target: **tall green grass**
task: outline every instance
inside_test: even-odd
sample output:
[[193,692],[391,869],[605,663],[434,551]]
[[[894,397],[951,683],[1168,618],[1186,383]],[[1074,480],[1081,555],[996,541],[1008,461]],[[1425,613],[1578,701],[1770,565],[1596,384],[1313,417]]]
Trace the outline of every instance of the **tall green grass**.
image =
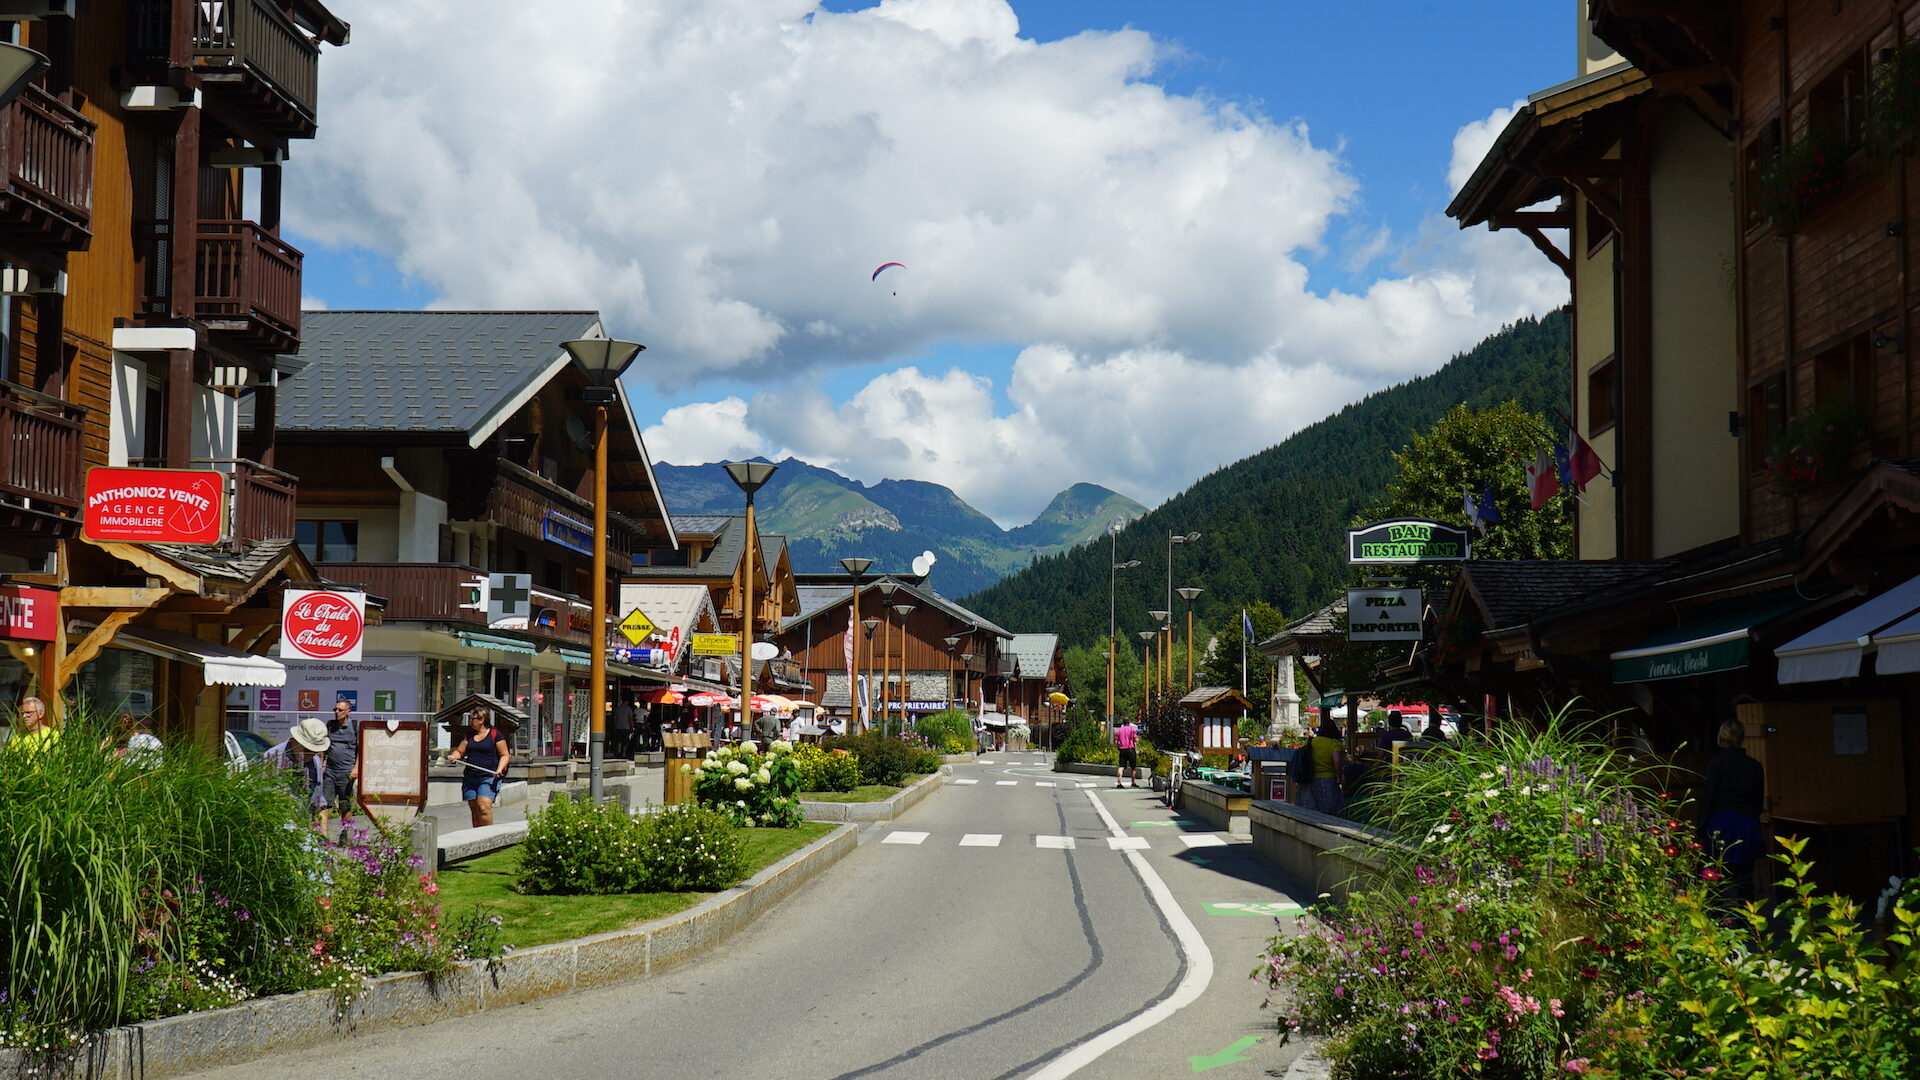
[[0,752],[0,991],[0,1044],[52,1045],[133,1019],[141,971],[208,969],[254,994],[288,988],[297,971],[285,943],[310,936],[324,864],[304,809],[269,769],[231,770],[224,760],[188,746],[169,747],[162,762],[147,768],[103,750],[111,729],[106,714],[75,706],[57,745],[33,756]]

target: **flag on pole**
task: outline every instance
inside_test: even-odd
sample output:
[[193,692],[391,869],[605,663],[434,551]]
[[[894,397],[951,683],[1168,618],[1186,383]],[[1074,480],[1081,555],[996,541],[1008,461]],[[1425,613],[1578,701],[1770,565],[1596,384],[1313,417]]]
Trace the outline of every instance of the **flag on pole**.
[[1570,468],[1571,480],[1578,491],[1583,491],[1588,482],[1603,472],[1604,468],[1598,456],[1589,443],[1576,432],[1569,429],[1569,436],[1573,448],[1570,457]]
[[1542,447],[1532,462],[1525,467],[1532,509],[1539,510],[1559,491],[1559,480],[1553,454],[1549,448]]
[[1248,689],[1247,662],[1247,648],[1254,635],[1254,630],[1247,609],[1243,608],[1242,613],[1242,627],[1243,633],[1241,675],[1241,694],[1244,699]]
[[1463,483],[1461,486],[1463,497],[1462,512],[1467,522],[1474,525],[1479,519],[1479,511],[1477,503],[1469,485]]
[[1495,503],[1490,479],[1483,484],[1483,491],[1476,507],[1476,523],[1484,534],[1485,526],[1500,524],[1502,520]]

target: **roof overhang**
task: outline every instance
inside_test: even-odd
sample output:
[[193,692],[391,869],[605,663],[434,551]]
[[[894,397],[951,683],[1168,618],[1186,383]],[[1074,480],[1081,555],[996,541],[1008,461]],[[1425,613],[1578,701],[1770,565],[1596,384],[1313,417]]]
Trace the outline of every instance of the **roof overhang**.
[[[140,626],[122,626],[115,633],[111,643],[118,647],[201,668],[203,682],[210,685],[258,687],[284,687],[287,681],[285,665],[272,658],[248,653],[225,644],[208,641],[181,633]],[[90,630],[97,624],[78,620],[73,623],[74,628]]]

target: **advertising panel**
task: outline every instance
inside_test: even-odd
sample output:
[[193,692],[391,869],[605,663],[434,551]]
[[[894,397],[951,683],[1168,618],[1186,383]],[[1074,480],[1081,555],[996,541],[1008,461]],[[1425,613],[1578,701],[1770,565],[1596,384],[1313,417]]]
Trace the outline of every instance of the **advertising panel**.
[[1348,640],[1357,642],[1422,641],[1424,603],[1422,590],[1417,588],[1357,588],[1347,590]]
[[97,541],[214,544],[221,542],[226,518],[226,476],[218,471],[138,468],[94,467],[87,471],[82,531],[86,538]]
[[58,618],[58,594],[54,591],[22,586],[0,585],[0,638],[53,642]]
[[360,661],[364,634],[365,594],[359,592],[287,589],[284,595],[280,657],[284,659],[315,660],[352,663]]

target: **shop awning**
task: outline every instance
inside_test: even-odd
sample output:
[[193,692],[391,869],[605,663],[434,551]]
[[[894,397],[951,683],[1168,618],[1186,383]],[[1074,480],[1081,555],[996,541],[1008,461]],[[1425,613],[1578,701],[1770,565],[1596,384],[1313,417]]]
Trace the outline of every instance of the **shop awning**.
[[458,634],[461,644],[471,647],[527,655],[536,655],[537,649],[534,644],[520,640],[482,633],[462,631]]
[[286,667],[273,658],[246,653],[223,644],[203,640],[181,633],[149,628],[126,626],[117,631],[112,644],[118,647],[202,668],[202,681],[213,686],[285,687]]
[[576,666],[587,667],[591,665],[591,657],[589,653],[563,648],[558,650],[561,657],[567,664]]
[[1828,681],[1859,676],[1863,655],[1878,642],[1877,634],[1920,610],[1920,576],[1916,576],[1877,596],[1863,602],[1777,649],[1778,681],[1783,684]]
[[1920,613],[1915,613],[1873,634],[1872,641],[1876,651],[1876,673],[1883,676],[1920,672]]
[[1688,677],[1740,669],[1750,664],[1752,629],[1811,602],[1796,595],[1784,596],[1774,593],[1705,610],[1674,627],[1652,635],[1628,649],[1610,653],[1614,683],[1635,683]]

